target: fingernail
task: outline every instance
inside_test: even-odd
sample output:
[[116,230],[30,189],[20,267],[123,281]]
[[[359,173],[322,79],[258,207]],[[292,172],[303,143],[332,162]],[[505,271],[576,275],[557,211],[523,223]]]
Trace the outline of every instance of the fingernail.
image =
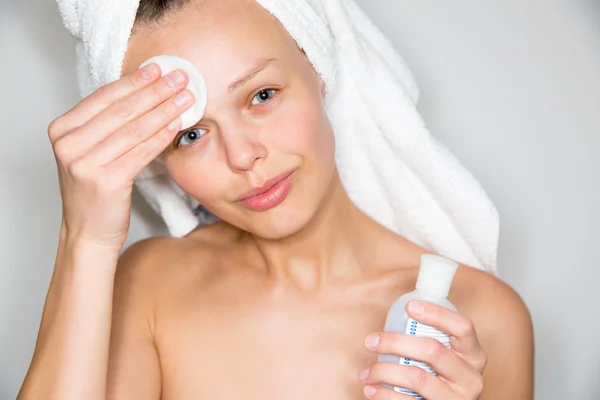
[[173,102],[179,107],[183,107],[187,105],[192,99],[191,93],[186,91],[184,91],[176,95]]
[[368,377],[370,370],[369,368],[360,371],[359,376],[359,380],[363,381]]
[[140,69],[140,72],[143,79],[148,80],[152,78],[156,74],[157,70],[156,64],[152,63],[147,65],[146,65]]
[[379,344],[380,340],[380,335],[378,334],[371,334],[365,338],[365,346],[370,349],[373,349]]
[[178,70],[177,70],[170,73],[166,76],[166,81],[168,86],[172,88],[176,88],[183,84],[184,80],[184,76],[182,72]]
[[370,397],[376,394],[377,390],[377,388],[372,386],[365,386],[364,389],[364,394],[369,397]]
[[426,304],[421,301],[414,300],[409,303],[409,305],[410,311],[415,314],[421,315],[424,314],[425,310],[425,305]]

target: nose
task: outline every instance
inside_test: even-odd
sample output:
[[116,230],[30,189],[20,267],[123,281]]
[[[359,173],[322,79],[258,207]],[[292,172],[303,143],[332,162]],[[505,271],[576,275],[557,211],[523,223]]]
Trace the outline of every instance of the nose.
[[233,171],[242,172],[252,170],[257,161],[266,157],[267,153],[265,146],[259,142],[257,134],[247,127],[239,126],[236,127],[230,126],[227,130],[221,129],[221,136],[225,154],[228,164]]

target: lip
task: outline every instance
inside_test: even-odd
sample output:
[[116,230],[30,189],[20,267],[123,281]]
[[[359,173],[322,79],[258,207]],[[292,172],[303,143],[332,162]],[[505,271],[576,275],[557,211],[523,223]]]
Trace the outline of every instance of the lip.
[[291,189],[294,174],[295,170],[291,170],[277,176],[266,181],[262,186],[251,189],[237,201],[245,207],[253,211],[264,211],[276,206],[285,200]]

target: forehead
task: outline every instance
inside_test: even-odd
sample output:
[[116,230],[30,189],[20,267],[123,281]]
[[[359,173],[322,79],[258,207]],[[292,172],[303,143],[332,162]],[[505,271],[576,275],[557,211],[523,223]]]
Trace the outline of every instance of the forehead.
[[253,0],[215,0],[206,2],[193,1],[154,26],[147,28],[143,27],[133,34],[129,42],[123,66],[123,76],[136,70],[141,63],[151,57],[162,54],[170,54],[187,58],[204,74],[208,77],[235,75],[248,64],[255,63],[257,59],[273,58],[284,59],[298,49],[294,41],[277,19]]

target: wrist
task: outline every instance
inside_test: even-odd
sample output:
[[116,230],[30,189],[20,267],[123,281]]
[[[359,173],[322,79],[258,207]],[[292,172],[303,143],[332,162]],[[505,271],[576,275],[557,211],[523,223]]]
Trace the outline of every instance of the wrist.
[[80,232],[75,232],[68,229],[63,221],[60,232],[60,243],[70,248],[77,249],[86,249],[98,253],[119,254],[123,246],[123,243],[115,241],[116,242],[108,244],[90,238]]
[[113,273],[116,269],[122,246],[110,246],[92,241],[80,235],[69,234],[65,229],[61,229],[57,258],[57,265],[67,265],[76,269],[93,270],[97,272],[106,271]]

